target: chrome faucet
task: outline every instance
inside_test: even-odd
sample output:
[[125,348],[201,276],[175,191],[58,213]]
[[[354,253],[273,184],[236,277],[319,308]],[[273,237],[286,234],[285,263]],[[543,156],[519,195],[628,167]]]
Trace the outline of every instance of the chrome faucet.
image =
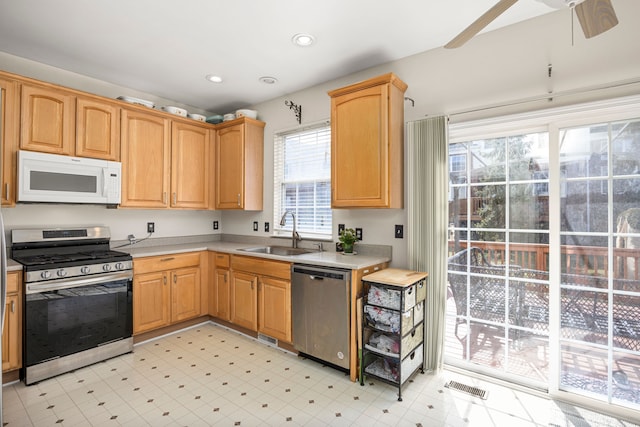
[[300,236],[296,230],[296,218],[294,212],[291,210],[287,210],[282,216],[280,222],[280,226],[285,226],[286,222],[286,218],[287,214],[291,214],[293,221],[292,242],[292,247],[297,249],[298,241],[302,240]]

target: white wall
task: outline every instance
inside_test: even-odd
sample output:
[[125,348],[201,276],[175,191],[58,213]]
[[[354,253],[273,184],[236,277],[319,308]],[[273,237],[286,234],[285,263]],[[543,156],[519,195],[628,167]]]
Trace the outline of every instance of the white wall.
[[[615,0],[615,6],[620,25],[606,33],[586,41],[576,21],[573,46],[570,16],[566,9],[478,36],[461,48],[453,50],[437,49],[366,70],[254,106],[259,112],[259,118],[265,121],[265,157],[264,210],[260,212],[214,212],[192,211],[109,210],[98,207],[26,205],[3,210],[8,229],[29,226],[103,223],[111,227],[114,240],[125,239],[128,234],[146,235],[146,221],[156,221],[157,237],[164,237],[213,233],[211,222],[216,219],[222,221],[220,232],[264,237],[263,222],[273,223],[273,133],[298,126],[294,114],[284,103],[285,98],[303,106],[303,125],[330,118],[330,102],[327,91],[387,72],[394,72],[409,85],[406,95],[415,101],[415,106],[405,103],[405,121],[418,120],[428,115],[451,114],[452,121],[459,121],[610,97],[640,93],[640,85],[627,85],[617,89],[590,91],[578,96],[555,97],[552,102],[544,101],[481,111],[469,114],[452,114],[462,111],[546,95],[550,90],[559,93],[630,80],[640,80],[640,25],[636,22],[640,12],[640,0]],[[393,266],[407,267],[406,239],[394,239],[393,225],[403,224],[408,235],[406,209],[384,210],[334,210],[334,224],[344,223],[349,227],[363,227],[364,243],[393,245]],[[0,53],[0,69],[111,97],[126,94],[165,103],[153,95],[141,93],[47,66]],[[252,232],[253,221],[260,221],[259,232]],[[547,73],[548,64],[552,64],[553,70],[551,79]]]
[[[254,106],[259,112],[259,118],[265,121],[265,199],[264,212],[223,215],[226,232],[246,234],[253,221],[273,221],[273,191],[271,187],[273,170],[273,133],[298,126],[294,114],[283,101],[290,100],[303,107],[303,125],[330,119],[330,101],[327,91],[392,71],[409,85],[405,95],[415,100],[415,106],[405,103],[405,121],[419,120],[429,115],[449,114],[491,105],[544,96],[550,91],[558,93],[632,79],[640,81],[640,45],[635,41],[640,39],[640,26],[635,21],[640,14],[640,2],[636,0],[616,0],[615,5],[620,25],[606,33],[586,41],[576,20],[573,46],[569,10],[556,12],[485,34],[480,35],[461,48],[452,50],[436,49],[366,70]],[[406,196],[404,210],[334,210],[334,241],[337,233],[337,224],[344,223],[349,227],[363,227],[363,243],[393,245],[393,267],[408,267],[406,240],[407,230]],[[553,102],[545,101],[473,113],[451,115],[452,122],[543,108],[584,101],[640,93],[640,84],[613,90],[592,91],[579,96],[556,97]],[[394,239],[393,228],[395,224],[404,224],[406,239]],[[548,78],[548,64],[552,64],[552,77]]]

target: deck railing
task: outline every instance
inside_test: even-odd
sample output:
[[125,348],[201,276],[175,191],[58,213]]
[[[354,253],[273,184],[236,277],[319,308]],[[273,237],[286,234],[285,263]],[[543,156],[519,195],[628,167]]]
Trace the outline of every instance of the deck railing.
[[[586,275],[600,277],[607,277],[609,269],[608,249],[604,247],[561,245],[561,251],[562,273]],[[545,271],[549,271],[549,248],[548,244],[509,243],[509,263],[527,269]],[[640,280],[640,249],[613,248],[613,273],[615,278],[636,280]],[[473,241],[468,246],[482,249],[489,262],[495,265],[506,265],[505,242]],[[467,241],[456,242],[449,240],[449,257],[459,251],[467,248]]]

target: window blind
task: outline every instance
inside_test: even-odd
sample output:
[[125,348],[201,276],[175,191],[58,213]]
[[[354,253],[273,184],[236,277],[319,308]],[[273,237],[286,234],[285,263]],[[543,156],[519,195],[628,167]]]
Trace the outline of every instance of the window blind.
[[280,219],[288,209],[295,214],[297,221],[297,232],[313,237],[331,237],[332,230],[331,193],[331,152],[331,130],[327,121],[319,124],[294,131],[276,134],[274,138],[274,233],[285,234],[292,231],[293,225],[290,215],[287,217],[285,226],[280,226]]

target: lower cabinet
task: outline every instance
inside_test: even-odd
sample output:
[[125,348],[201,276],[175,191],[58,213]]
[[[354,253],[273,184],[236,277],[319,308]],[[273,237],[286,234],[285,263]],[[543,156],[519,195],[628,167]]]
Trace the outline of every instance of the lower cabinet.
[[201,280],[200,261],[201,253],[188,253],[165,256],[149,257],[134,259],[133,310],[133,327],[134,335],[200,316],[201,312]]
[[262,277],[259,284],[258,295],[258,318],[259,332],[286,342],[292,342],[291,305],[291,281],[269,277]]
[[229,254],[219,253],[210,253],[209,258],[209,262],[211,267],[210,274],[212,278],[209,294],[209,314],[222,320],[231,321],[230,302],[230,298],[231,280],[229,267],[230,265],[230,258]]
[[[284,342],[291,343],[291,290],[290,274],[291,264],[287,262],[276,261],[255,257],[232,255],[230,259],[230,269],[222,267],[216,267],[213,287],[216,293],[217,301],[210,300],[211,315],[227,321],[223,316],[225,312],[222,308],[227,304],[224,298],[228,298],[230,315],[228,320],[235,325],[270,336]],[[226,273],[230,273],[230,282],[226,282]]]
[[[161,271],[134,275],[133,294],[134,317],[133,318],[133,330],[134,334],[144,332],[168,325],[170,321],[170,290],[167,282],[168,278],[166,272]],[[135,270],[135,260],[134,262],[134,272]]]
[[2,335],[2,371],[4,372],[16,370],[22,367],[22,299],[21,272],[8,272],[7,276],[5,313],[4,322],[4,329]]
[[231,322],[237,325],[254,331],[258,331],[257,312],[258,276],[251,273],[237,271],[233,271],[232,275],[231,310]]

